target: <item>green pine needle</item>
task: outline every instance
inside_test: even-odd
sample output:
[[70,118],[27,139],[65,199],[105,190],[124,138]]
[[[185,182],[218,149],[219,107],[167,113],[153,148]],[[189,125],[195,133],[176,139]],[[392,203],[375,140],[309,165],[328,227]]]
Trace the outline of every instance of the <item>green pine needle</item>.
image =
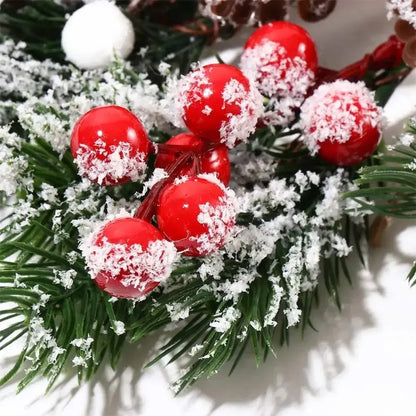
[[[15,157],[23,156],[28,163],[23,173],[34,177],[31,206],[36,211],[22,227],[18,208],[2,223],[0,247],[0,318],[6,326],[0,333],[0,350],[23,337],[25,345],[13,368],[0,380],[0,386],[19,376],[18,392],[39,376],[48,378],[47,392],[51,389],[61,373],[69,366],[76,366],[79,383],[94,376],[104,362],[115,368],[126,342],[137,342],[173,322],[167,307],[177,304],[190,312],[187,320],[166,343],[147,367],[168,356],[169,363],[184,357],[188,362],[185,374],[176,385],[176,393],[180,392],[202,378],[211,377],[230,362],[232,373],[245,351],[251,349],[255,363],[259,366],[269,355],[278,356],[280,345],[289,344],[291,332],[297,328],[303,332],[312,325],[313,312],[318,305],[318,287],[325,286],[330,297],[341,311],[340,287],[343,279],[352,282],[346,258],[336,256],[329,242],[321,251],[330,253],[320,258],[318,284],[301,293],[296,306],[302,314],[299,323],[292,329],[285,310],[294,309],[289,300],[290,283],[281,277],[295,240],[303,241],[311,228],[309,224],[296,230],[288,237],[275,240],[272,252],[257,265],[255,279],[236,300],[219,298],[210,288],[232,279],[249,266],[247,256],[240,258],[223,257],[225,266],[218,279],[208,276],[202,279],[198,273],[203,259],[186,259],[172,272],[169,289],[158,289],[140,303],[121,299],[115,302],[98,288],[90,277],[78,248],[79,235],[73,221],[94,216],[87,208],[77,215],[71,209],[64,190],[81,183],[70,150],[60,156],[44,137],[35,137],[13,115],[10,129],[23,139],[22,148],[15,151]],[[131,60],[132,66],[124,71],[121,63],[117,61],[112,69],[116,81],[135,84],[140,80],[136,72],[147,72],[151,80],[160,85],[164,81],[158,70],[159,62],[165,61],[182,72],[187,72],[192,62],[197,61],[209,40],[206,34],[192,35],[176,28],[154,23],[145,14],[133,19],[138,41]],[[329,175],[336,175],[337,169],[311,156],[299,140],[301,132],[296,129],[264,129],[259,130],[251,137],[246,150],[255,157],[267,155],[280,162],[275,164],[274,179],[290,184],[297,171],[314,173],[321,183],[302,193],[295,207],[309,220],[324,197],[322,184]],[[0,9],[9,36],[26,42],[30,53],[39,58],[48,57],[58,62],[65,62],[58,41],[65,19],[66,10],[49,0],[40,0],[16,10],[4,3]],[[397,181],[401,215],[416,215],[411,205],[416,195],[415,175],[401,166],[416,157],[416,148],[399,150],[393,161],[398,166],[386,169],[379,165],[364,167],[360,183],[366,197],[380,197],[381,203],[378,209],[383,212],[389,209],[388,199],[368,184]],[[342,237],[355,247],[362,262],[365,260],[361,248],[366,231],[363,224],[354,224],[345,212],[327,231]],[[106,199],[130,201],[142,188],[142,184],[129,184],[102,189],[92,183],[88,193],[96,195],[97,211],[106,209]],[[259,216],[247,211],[240,214],[236,222],[240,227],[259,226],[285,213],[283,206],[275,205]],[[274,287],[271,276],[282,279],[279,283],[284,291],[278,310],[270,319],[276,322],[275,326],[265,324],[266,317],[273,304]],[[57,190],[57,204],[45,210],[38,195],[45,184]],[[230,307],[239,312],[227,328],[217,331],[213,323],[223,316]],[[37,114],[52,114],[70,130],[69,119],[50,106],[41,105],[36,108]],[[379,101],[383,103],[395,87],[392,83],[378,90]],[[259,181],[255,176],[244,184],[248,193],[252,191]],[[167,139],[166,131],[151,131],[151,137],[163,141]],[[28,197],[29,191],[23,187],[17,194],[17,205]],[[53,219],[58,209],[61,213],[59,234]],[[136,53],[143,46],[150,47],[144,59]],[[349,178],[358,179],[357,167],[348,171]],[[296,137],[290,144],[277,144],[288,136]],[[69,77],[77,71],[68,66],[63,77]],[[64,273],[70,273],[70,283],[61,281]],[[209,29],[213,23],[203,18],[202,23]],[[358,200],[359,190],[347,194]],[[187,29],[197,29],[195,23],[186,23]],[[11,203],[3,194],[1,204]],[[299,275],[307,277],[307,270],[303,268]],[[16,101],[23,101],[23,96],[17,95]],[[23,371],[30,360],[32,365]],[[416,265],[411,274],[416,275]]]

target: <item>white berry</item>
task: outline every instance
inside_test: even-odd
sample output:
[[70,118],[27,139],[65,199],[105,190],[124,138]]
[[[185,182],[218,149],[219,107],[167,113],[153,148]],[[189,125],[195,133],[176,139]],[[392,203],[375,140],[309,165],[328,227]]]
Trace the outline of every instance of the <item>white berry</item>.
[[108,66],[114,58],[114,56],[124,59],[132,52],[135,40],[135,36],[132,23],[120,10],[116,5],[106,0],[98,0],[87,4],[76,11],[72,14],[66,23],[62,32],[62,47],[66,55],[66,59],[83,69],[89,69],[104,68]]

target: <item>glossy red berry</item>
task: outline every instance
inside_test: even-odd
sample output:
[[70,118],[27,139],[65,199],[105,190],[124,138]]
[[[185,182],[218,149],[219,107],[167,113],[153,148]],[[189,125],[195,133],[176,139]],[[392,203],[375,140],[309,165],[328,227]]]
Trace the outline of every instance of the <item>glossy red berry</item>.
[[83,246],[83,250],[89,270],[97,286],[104,291],[113,296],[120,298],[133,298],[143,296],[152,290],[169,277],[176,254],[176,250],[172,243],[165,240],[159,230],[149,223],[138,218],[121,218],[109,222],[99,229]]
[[114,185],[129,181],[136,181],[141,177],[147,166],[146,162],[149,151],[149,142],[147,134],[143,126],[136,116],[126,109],[118,106],[106,106],[94,108],[81,117],[74,127],[71,137],[71,150],[78,167],[80,174],[102,185]]
[[305,134],[305,142],[313,154],[318,153],[324,160],[339,166],[347,166],[361,162],[369,156],[376,150],[381,136],[382,120],[382,109],[374,102],[374,94],[369,91],[362,82],[354,83],[343,80],[338,80],[333,83],[320,86],[305,102],[301,110],[301,125]]
[[241,60],[241,67],[244,74],[254,79],[257,87],[262,94],[272,99],[270,114],[266,114],[266,120],[273,124],[283,125],[293,120],[296,110],[302,103],[314,81],[318,66],[318,60],[316,48],[314,42],[306,30],[292,23],[284,21],[277,21],[265,25],[256,30],[249,38],[245,45]]
[[[202,140],[191,133],[182,133],[173,137],[166,142],[166,145],[173,145],[178,148],[174,151],[162,153],[158,153],[155,162],[155,167],[165,169],[176,160],[178,155],[185,153],[187,151],[192,151],[201,155],[201,173],[212,173],[216,174],[218,178],[224,185],[228,185],[230,178],[231,169],[228,154],[228,150],[225,145],[219,144],[214,147],[208,145]],[[182,170],[179,176],[190,175],[192,167],[192,163],[190,161]],[[183,152],[180,151],[180,147],[184,148]]]
[[186,256],[198,257],[214,252],[222,246],[234,225],[236,212],[233,194],[219,182],[215,183],[199,176],[190,178],[183,182],[171,184],[164,189],[160,196],[157,211],[157,223],[160,230],[165,237],[174,243],[176,248]]
[[230,149],[241,141],[246,141],[250,134],[254,132],[257,121],[262,111],[262,99],[259,93],[239,69],[231,65],[221,64],[213,64],[199,68],[182,78],[178,91],[177,104],[179,114],[190,131],[199,137],[210,143],[223,143]]

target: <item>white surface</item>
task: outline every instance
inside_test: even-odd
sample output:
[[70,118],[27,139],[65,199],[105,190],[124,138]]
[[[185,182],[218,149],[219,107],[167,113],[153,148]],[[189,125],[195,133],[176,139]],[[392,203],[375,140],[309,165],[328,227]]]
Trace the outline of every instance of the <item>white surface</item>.
[[[303,341],[298,333],[293,334],[290,347],[281,349],[278,361],[271,358],[260,369],[256,369],[251,354],[247,353],[233,376],[229,378],[226,371],[207,381],[200,382],[178,398],[173,398],[167,384],[175,378],[176,368],[156,366],[141,374],[140,368],[147,360],[154,345],[151,338],[139,346],[128,346],[116,374],[106,369],[93,383],[77,388],[75,379],[64,382],[47,397],[43,396],[44,383],[36,383],[16,397],[14,384],[0,389],[0,403],[1,415],[14,416],[32,415],[87,416],[149,416],[153,415],[186,416],[315,416],[338,415],[414,416],[416,412],[414,386],[416,375],[416,288],[410,289],[405,278],[416,255],[416,225],[410,222],[394,221],[384,237],[384,246],[371,252],[369,270],[363,270],[357,265],[357,273],[353,273],[354,287],[345,284],[341,291],[344,308],[342,314],[322,296],[321,309],[314,314],[314,322],[320,332],[307,331]],[[332,16],[320,24],[312,27],[311,31],[319,45],[323,65],[339,67],[358,59],[386,38],[393,25],[384,21],[384,0],[340,0],[336,10]],[[416,102],[416,77],[412,76],[395,96],[389,105],[390,125],[401,125],[403,110],[410,113]],[[12,363],[4,352],[0,359],[3,368]],[[8,350],[9,356],[17,351]]]

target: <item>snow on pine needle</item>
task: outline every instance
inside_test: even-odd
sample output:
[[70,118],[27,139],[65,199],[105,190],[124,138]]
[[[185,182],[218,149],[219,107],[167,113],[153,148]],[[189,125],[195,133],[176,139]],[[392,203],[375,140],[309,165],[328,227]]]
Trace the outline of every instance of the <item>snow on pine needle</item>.
[[[47,61],[40,63],[27,56],[21,46],[7,42],[0,47],[0,119],[0,194],[11,215],[1,232],[0,253],[2,279],[0,283],[0,309],[4,310],[10,300],[15,305],[10,311],[11,333],[6,337],[0,329],[0,349],[20,338],[25,340],[19,363],[27,362],[29,366],[19,385],[20,390],[41,373],[48,378],[50,388],[67,363],[76,367],[80,380],[90,378],[97,370],[106,355],[115,366],[124,340],[138,341],[148,333],[168,325],[178,325],[177,335],[155,360],[173,351],[186,354],[190,362],[176,389],[181,390],[203,376],[214,374],[250,340],[273,352],[272,329],[281,325],[284,338],[289,328],[309,321],[311,299],[322,278],[331,279],[321,266],[342,263],[351,250],[351,243],[345,239],[345,226],[360,229],[363,220],[359,214],[346,226],[346,210],[350,203],[341,198],[342,193],[354,189],[346,170],[299,170],[287,175],[278,176],[279,159],[264,152],[247,152],[243,145],[229,152],[235,174],[231,187],[236,196],[233,205],[237,211],[237,223],[223,248],[214,254],[200,258],[179,258],[170,276],[155,290],[139,300],[116,300],[97,289],[88,273],[79,245],[101,222],[124,216],[133,216],[145,192],[154,182],[149,168],[147,182],[108,187],[101,187],[78,175],[69,148],[71,128],[79,117],[93,107],[110,104],[126,107],[139,117],[148,131],[171,135],[176,131],[170,123],[171,113],[164,91],[141,74],[134,73],[128,64],[115,63],[107,72],[99,70],[84,72]],[[20,369],[18,364],[0,382],[6,383]],[[330,282],[335,300],[338,280]],[[173,85],[173,77],[165,83]]]

